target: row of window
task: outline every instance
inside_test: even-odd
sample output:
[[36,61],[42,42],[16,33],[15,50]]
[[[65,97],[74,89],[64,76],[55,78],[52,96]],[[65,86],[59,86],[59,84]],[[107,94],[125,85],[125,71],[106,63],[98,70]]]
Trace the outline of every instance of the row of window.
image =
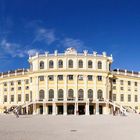
[[[124,89],[124,87],[119,87],[121,88],[119,89],[123,91]],[[116,86],[113,86],[113,90],[116,90]],[[134,90],[136,93],[138,91],[136,87]],[[128,91],[131,91],[131,88],[128,88]]]
[[[73,60],[69,60],[68,63],[68,68],[73,68],[74,67],[74,63]],[[82,60],[79,60],[78,63],[78,68],[83,68],[84,66],[84,64]],[[64,61],[60,60],[58,62],[58,68],[63,68],[64,67],[63,62]],[[49,62],[49,68],[54,68],[54,62],[55,61],[51,60]],[[44,66],[44,61],[41,61],[39,64],[39,68],[42,69],[46,68]],[[97,62],[97,67],[98,69],[102,69],[102,62],[100,61]],[[90,59],[88,62],[88,68],[93,68],[93,63]],[[32,66],[31,67],[32,69]]]
[[[25,81],[25,84],[29,84],[29,80],[27,78]],[[17,83],[19,85],[21,85],[21,80],[18,80]],[[11,80],[10,85],[13,86],[14,84],[13,80],[12,82]],[[4,84],[5,88],[7,85],[6,81]]]
[[[120,94],[120,101],[123,102],[124,100],[124,94]],[[137,102],[138,102],[138,95],[134,95],[134,101]],[[128,102],[131,102],[131,95],[129,94],[127,98],[128,98]],[[113,94],[113,101],[116,101],[116,94]]]
[[[69,89],[67,95],[67,99],[69,100],[73,100],[75,98],[74,95],[74,91],[73,89]],[[57,95],[58,100],[63,100],[64,98],[64,93],[63,89],[59,89]],[[78,92],[78,100],[83,100],[84,98],[84,91],[83,89],[79,89]],[[50,89],[48,93],[48,98],[49,100],[53,100],[54,98],[54,90],[52,89]],[[45,99],[45,92],[44,90],[40,90],[39,93],[39,100],[41,100]],[[93,90],[91,89],[89,89],[87,93],[87,95],[89,99],[93,99]],[[97,98],[99,99],[103,99],[103,94],[102,90],[98,90],[97,93]],[[25,101],[29,101],[29,94],[25,94]],[[18,94],[18,102],[21,102],[21,94]],[[13,102],[14,102],[14,95],[11,95],[11,97],[10,101]],[[7,95],[4,95],[4,102],[7,102]],[[31,96],[30,98],[32,98]]]
[[[63,100],[64,96],[64,92],[63,89],[59,89],[58,92],[57,96],[58,100]],[[71,100],[72,99],[74,99],[74,90],[73,89],[69,89],[67,94],[67,98]],[[84,98],[84,90],[83,89],[79,89],[78,92],[78,98],[79,100],[83,100]],[[48,93],[48,97],[50,101],[51,100],[54,98],[54,90],[52,89],[50,89]],[[40,90],[39,93],[39,100],[41,100],[45,99],[45,91],[44,90]],[[87,95],[89,99],[93,99],[93,90],[91,89],[89,89],[87,93]],[[98,99],[102,99],[103,98],[103,94],[102,90],[98,90],[97,93],[97,97]]]
[[[120,85],[124,85],[124,80],[120,80]],[[128,86],[131,86],[132,82],[131,81],[127,81]],[[116,84],[116,79],[113,79],[113,84]],[[138,82],[134,82],[134,85],[137,86],[138,86]]]
[[[28,90],[29,90],[29,86],[26,86],[25,89]],[[11,91],[14,91],[14,87],[13,88],[12,86]],[[7,88],[4,88],[5,93],[7,90]],[[18,90],[21,90],[21,87],[18,87]]]
[[[48,78],[48,80],[53,81],[54,79],[54,75],[49,75]],[[93,76],[92,75],[88,75],[88,77],[87,75],[88,81],[92,81],[93,80]],[[68,80],[74,80],[74,75],[68,75]],[[58,75],[57,79],[59,80],[63,80],[63,75]],[[83,75],[78,75],[78,80],[83,80],[84,76],[83,78]],[[44,81],[44,76],[40,76],[38,77],[40,81]],[[102,81],[102,76],[97,76],[97,79],[98,81]]]
[[[29,94],[25,94],[25,101],[29,101]],[[14,102],[14,95],[11,95],[10,98],[10,102]],[[18,102],[21,102],[21,94],[18,94],[18,100],[17,98]],[[4,95],[4,102],[7,102],[7,95]]]

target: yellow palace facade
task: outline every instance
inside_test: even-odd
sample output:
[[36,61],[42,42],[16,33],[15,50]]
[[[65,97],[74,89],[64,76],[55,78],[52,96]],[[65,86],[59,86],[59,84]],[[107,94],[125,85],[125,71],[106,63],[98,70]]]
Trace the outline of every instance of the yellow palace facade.
[[37,54],[29,57],[30,68],[26,70],[24,69],[19,69],[14,71],[10,71],[0,74],[0,112],[3,113],[5,109],[7,109],[13,106],[21,106],[21,114],[37,114],[56,115],[60,114],[65,115],[73,114],[74,115],[83,114],[87,115],[98,114],[110,114],[114,111],[140,111],[140,102],[139,98],[140,90],[140,74],[136,72],[132,72],[125,70],[120,70],[118,69],[111,71],[111,65],[113,61],[112,56],[107,56],[105,52],[100,55],[95,52],[89,55],[88,51],[84,50],[83,53],[78,53],[74,48],[68,48],[65,52],[60,54],[56,50],[53,55],[46,52],[43,54]]

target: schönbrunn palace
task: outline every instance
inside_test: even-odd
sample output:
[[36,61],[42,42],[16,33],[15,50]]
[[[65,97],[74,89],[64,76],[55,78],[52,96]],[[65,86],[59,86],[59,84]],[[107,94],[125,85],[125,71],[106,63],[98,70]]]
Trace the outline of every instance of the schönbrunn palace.
[[37,114],[56,115],[60,114],[64,115],[73,114],[83,114],[87,115],[94,114],[110,114],[114,111],[126,110],[129,111],[140,112],[140,73],[131,71],[115,69],[116,70],[111,70],[111,65],[113,61],[112,56],[107,56],[105,52],[100,55],[95,52],[89,55],[88,51],[84,50],[83,53],[79,53],[73,48],[68,48],[65,52],[61,54],[54,50],[54,54],[50,54],[47,52],[43,54],[36,53],[34,56],[30,56],[28,62],[29,60],[30,68],[28,69],[18,69],[14,71],[9,71],[4,73],[0,73],[0,113],[3,113],[5,109],[8,109],[13,106],[21,106],[21,114]]

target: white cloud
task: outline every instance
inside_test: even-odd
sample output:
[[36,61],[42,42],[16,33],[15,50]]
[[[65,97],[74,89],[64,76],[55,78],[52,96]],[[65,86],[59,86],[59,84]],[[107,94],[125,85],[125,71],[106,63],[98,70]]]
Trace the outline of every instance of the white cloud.
[[8,54],[12,56],[13,57],[20,57],[21,58],[25,56],[25,51],[21,50],[21,46],[22,47],[20,44],[8,42],[6,39],[2,39],[0,43],[0,48],[1,46],[2,52],[3,50],[5,54]]
[[32,44],[36,42],[40,42],[43,41],[47,44],[49,45],[53,43],[53,42],[57,40],[56,39],[55,35],[54,30],[50,29],[41,28],[37,29],[37,30],[35,34],[37,35],[35,35],[35,39],[33,40]]
[[40,51],[36,49],[31,49],[27,51],[27,53],[29,56],[33,56],[34,55],[38,52]]
[[84,43],[79,39],[68,38],[64,38],[66,39],[62,40],[61,44],[66,48],[72,47],[78,50],[82,49],[84,47]]

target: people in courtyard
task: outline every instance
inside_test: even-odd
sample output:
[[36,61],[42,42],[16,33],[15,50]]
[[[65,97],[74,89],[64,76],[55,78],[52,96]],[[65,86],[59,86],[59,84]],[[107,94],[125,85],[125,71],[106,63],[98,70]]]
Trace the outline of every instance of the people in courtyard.
[[17,118],[19,118],[19,114],[18,107],[16,107],[13,111],[13,112]]

